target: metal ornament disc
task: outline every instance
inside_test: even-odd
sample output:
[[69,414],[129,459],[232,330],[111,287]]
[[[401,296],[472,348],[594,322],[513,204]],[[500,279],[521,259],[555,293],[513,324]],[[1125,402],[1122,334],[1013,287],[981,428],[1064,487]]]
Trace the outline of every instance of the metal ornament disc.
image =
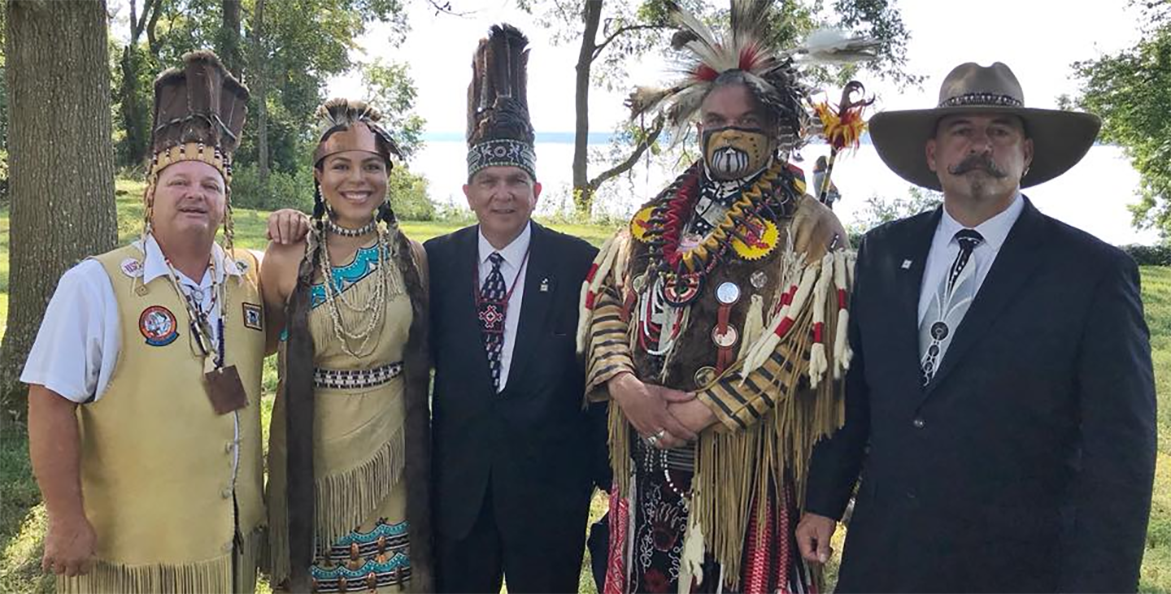
[[726,305],[731,305],[736,303],[739,299],[741,295],[741,290],[739,286],[732,282],[724,282],[719,285],[716,290],[716,296],[719,303]]
[[757,270],[750,275],[750,283],[755,289],[760,290],[764,288],[768,281],[768,276],[763,270]]
[[718,376],[716,369],[711,366],[704,366],[695,371],[694,378],[695,385],[700,388],[707,386],[714,382]]
[[737,330],[731,326],[726,327],[725,332],[720,334],[718,325],[712,329],[712,340],[719,348],[730,348],[736,344],[739,338]]
[[930,330],[931,336],[936,340],[942,341],[949,335],[950,331],[948,326],[945,322],[939,321],[932,324]]

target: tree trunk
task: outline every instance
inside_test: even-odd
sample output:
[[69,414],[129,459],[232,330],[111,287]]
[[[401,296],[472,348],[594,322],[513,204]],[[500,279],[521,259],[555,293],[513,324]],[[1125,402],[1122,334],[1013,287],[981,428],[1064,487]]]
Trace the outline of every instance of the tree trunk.
[[255,95],[257,110],[257,147],[258,175],[261,187],[265,188],[269,173],[268,119],[267,106],[267,78],[265,65],[267,58],[264,48],[264,9],[266,0],[256,0],[254,16],[253,35],[252,43],[253,47],[252,78],[250,82],[251,89]]
[[236,77],[240,79],[243,60],[240,40],[241,18],[241,0],[222,0],[222,21],[217,40],[217,51],[226,68]]
[[85,257],[112,249],[118,240],[114,196],[114,164],[111,137],[110,89],[105,0],[70,1],[38,0],[9,0],[7,4],[6,71],[11,116],[9,134],[10,198],[10,245],[9,297],[7,327],[0,350],[0,407],[22,416],[24,388],[19,382],[19,375],[42,320],[44,309],[62,273]]
[[588,103],[591,70],[596,44],[596,37],[604,0],[586,0],[583,8],[584,26],[578,61],[576,67],[575,96],[575,108],[576,112],[574,154],[572,164],[574,200],[578,213],[588,216],[591,211],[594,190],[590,185],[588,179],[588,136],[589,132]]
[[148,107],[144,105],[142,91],[139,84],[140,71],[145,59],[142,51],[134,42],[124,48],[120,64],[122,79],[119,91],[120,113],[125,134],[120,146],[120,156],[122,164],[134,167],[142,164],[145,160],[150,139],[150,125]]

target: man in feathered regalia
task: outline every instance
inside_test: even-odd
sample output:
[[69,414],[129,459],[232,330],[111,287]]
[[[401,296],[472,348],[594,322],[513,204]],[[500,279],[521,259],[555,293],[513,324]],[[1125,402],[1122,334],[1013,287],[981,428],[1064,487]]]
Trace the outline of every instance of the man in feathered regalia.
[[578,345],[587,358],[587,400],[611,400],[609,431],[615,485],[610,498],[610,545],[605,592],[810,591],[819,578],[800,559],[792,538],[812,444],[839,426],[843,416],[841,378],[850,358],[845,334],[851,261],[842,227],[831,211],[806,193],[802,172],[786,162],[808,128],[807,95],[791,58],[768,44],[769,1],[734,1],[729,32],[718,36],[693,17],[673,8],[674,47],[689,52],[685,78],[666,90],[638,89],[631,101],[635,116],[660,110],[679,135],[696,119],[702,157],[636,213],[629,225],[604,245],[584,286]]

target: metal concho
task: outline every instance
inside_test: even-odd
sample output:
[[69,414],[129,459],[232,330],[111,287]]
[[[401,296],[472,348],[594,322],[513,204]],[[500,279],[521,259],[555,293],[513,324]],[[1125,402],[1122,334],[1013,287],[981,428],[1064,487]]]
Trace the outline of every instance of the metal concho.
[[697,388],[702,388],[711,384],[715,381],[718,376],[716,369],[711,366],[705,366],[698,369],[694,374],[694,380]]
[[729,348],[735,345],[739,338],[737,330],[733,326],[728,326],[722,335],[719,331],[719,326],[713,328],[712,333],[712,340],[719,348]]
[[729,282],[724,282],[719,285],[716,290],[716,295],[717,299],[721,304],[728,305],[733,305],[738,301],[741,295],[741,289],[735,283]]

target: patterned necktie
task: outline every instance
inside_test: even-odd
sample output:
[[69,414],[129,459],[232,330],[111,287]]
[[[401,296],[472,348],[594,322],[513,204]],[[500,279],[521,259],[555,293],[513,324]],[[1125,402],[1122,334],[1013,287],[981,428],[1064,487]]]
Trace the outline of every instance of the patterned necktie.
[[480,290],[477,315],[481,328],[484,347],[487,355],[494,388],[499,392],[501,369],[501,360],[504,337],[505,318],[507,305],[506,296],[506,286],[501,270],[503,258],[497,251],[488,256],[493,266]]
[[919,328],[919,347],[921,359],[922,382],[924,386],[928,384],[936,372],[958,327],[976,294],[977,283],[975,265],[968,266],[973,250],[983,241],[983,237],[975,230],[963,229],[954,234],[959,246],[959,252],[937,290],[930,297],[931,301]]

